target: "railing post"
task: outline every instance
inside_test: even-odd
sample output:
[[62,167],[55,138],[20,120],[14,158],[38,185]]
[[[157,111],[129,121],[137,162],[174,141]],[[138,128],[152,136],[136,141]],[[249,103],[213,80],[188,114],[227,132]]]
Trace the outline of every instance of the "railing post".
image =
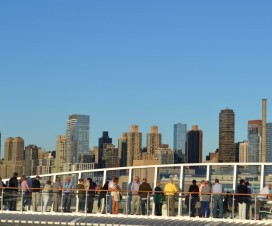
[[128,218],[128,203],[129,197],[129,193],[127,190],[126,195],[126,215]]
[[211,202],[210,215],[211,220],[213,217],[213,194],[211,194]]
[[88,191],[86,191],[85,200],[85,205],[84,209],[85,213],[85,216],[87,216],[87,205],[88,195]]
[[106,199],[106,208],[105,206],[106,217],[108,214],[108,200],[109,196],[108,198],[109,192],[107,191],[105,199]]
[[63,190],[61,190],[61,212],[63,215],[63,198],[64,194]]
[[179,187],[178,202],[178,216],[180,216],[183,211],[182,210],[183,205],[182,198],[183,183],[184,177],[184,169],[183,165],[181,165],[180,174],[180,182]]
[[234,214],[235,206],[235,190],[233,190],[233,194],[232,205],[232,218],[234,222],[234,216],[235,212]]
[[170,203],[169,198],[170,196],[168,194],[167,199],[168,199],[167,202],[168,203],[167,206],[167,217],[171,216],[170,215],[169,213],[170,209],[170,204],[169,206]]
[[41,193],[40,198],[41,196],[41,211],[43,215],[44,212],[44,204],[43,199],[44,195],[44,191],[42,189]]
[[3,207],[4,193],[4,188],[3,186],[1,193],[1,211],[3,214]]
[[[256,222],[257,218],[256,220],[257,215],[256,217],[257,213],[257,196],[255,195],[254,199],[255,201],[254,206],[255,204],[254,213],[254,219]],[[260,219],[260,216],[259,216],[258,215],[258,219]],[[260,215],[260,212],[259,214]]]
[[23,191],[21,189],[21,213],[23,213]]
[[189,195],[189,218],[191,218],[191,200],[192,196],[191,198],[191,192]]

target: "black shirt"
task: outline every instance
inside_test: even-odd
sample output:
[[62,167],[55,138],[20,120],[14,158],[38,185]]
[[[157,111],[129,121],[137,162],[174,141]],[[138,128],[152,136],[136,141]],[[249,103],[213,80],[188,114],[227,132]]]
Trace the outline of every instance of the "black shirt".
[[32,183],[32,188],[35,188],[31,191],[34,192],[40,192],[41,188],[40,190],[41,184],[40,186],[40,181],[36,179],[34,179]]

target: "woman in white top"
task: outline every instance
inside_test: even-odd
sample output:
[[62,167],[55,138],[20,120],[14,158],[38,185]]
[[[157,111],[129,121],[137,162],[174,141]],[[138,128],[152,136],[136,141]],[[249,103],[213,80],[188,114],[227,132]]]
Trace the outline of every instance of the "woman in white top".
[[118,202],[120,201],[120,188],[118,184],[118,178],[114,178],[113,181],[109,187],[109,191],[111,191],[112,205],[112,214],[118,214],[118,210],[119,208]]

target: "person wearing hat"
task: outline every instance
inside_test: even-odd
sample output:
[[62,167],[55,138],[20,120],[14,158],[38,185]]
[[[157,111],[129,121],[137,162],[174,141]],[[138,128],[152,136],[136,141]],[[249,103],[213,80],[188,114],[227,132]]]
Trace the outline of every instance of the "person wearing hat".
[[32,185],[32,210],[36,212],[39,204],[40,196],[41,186],[40,181],[41,177],[37,175],[35,179],[33,180]]

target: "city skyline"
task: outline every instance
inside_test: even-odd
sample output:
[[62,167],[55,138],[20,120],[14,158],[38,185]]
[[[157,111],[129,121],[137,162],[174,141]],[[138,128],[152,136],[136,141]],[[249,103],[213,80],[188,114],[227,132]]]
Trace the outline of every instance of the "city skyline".
[[36,1],[22,2],[1,2],[0,13],[0,27],[1,31],[0,42],[0,97],[1,101],[0,120],[0,129],[2,136],[2,158],[4,154],[4,140],[9,137],[23,137],[26,145],[34,144],[49,150],[55,150],[57,136],[65,134],[67,117],[72,114],[90,115],[90,147],[96,146],[102,131],[108,131],[116,148],[123,132],[130,130],[131,125],[137,124],[143,135],[143,147],[146,143],[146,135],[152,125],[157,125],[162,136],[162,142],[173,148],[173,124],[184,123],[190,128],[197,124],[203,132],[203,150],[204,156],[219,147],[219,124],[218,115],[221,110],[229,107],[235,111],[235,142],[246,140],[248,121],[262,119],[261,100],[267,97],[267,123],[271,122],[271,93],[272,71],[271,64],[272,56],[271,1],[256,2],[252,1],[226,2],[210,1],[211,2],[175,1],[167,4],[163,1],[112,2],[96,2],[84,1],[80,3],[60,0],[51,4]]

